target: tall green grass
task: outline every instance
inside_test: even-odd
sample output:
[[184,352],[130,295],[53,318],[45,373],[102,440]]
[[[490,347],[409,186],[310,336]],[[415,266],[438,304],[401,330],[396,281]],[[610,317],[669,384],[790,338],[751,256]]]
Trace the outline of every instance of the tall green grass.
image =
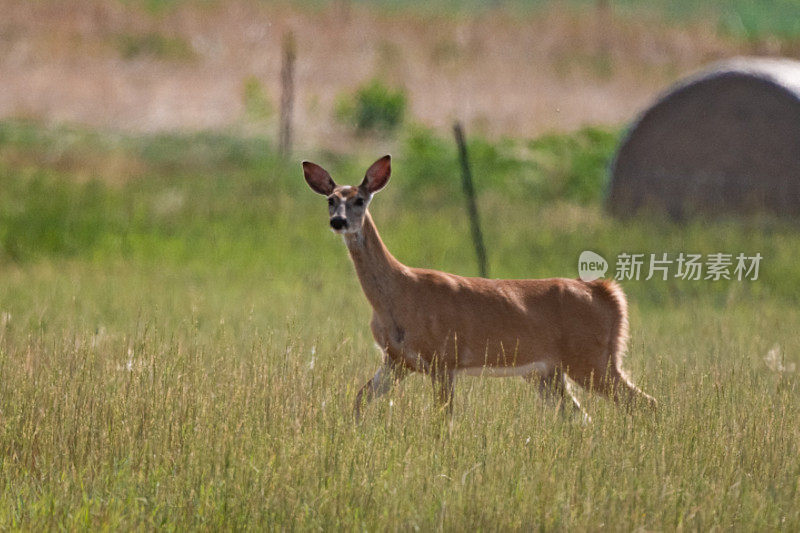
[[[370,314],[341,241],[327,230],[325,202],[305,187],[298,162],[275,158],[266,140],[223,135],[129,137],[5,122],[0,129],[0,529],[449,529],[798,529],[800,391],[796,375],[800,238],[792,224],[770,220],[699,222],[683,226],[646,218],[623,224],[607,217],[600,206],[606,166],[618,134],[596,130],[529,141],[470,141],[493,275],[507,277],[576,276],[578,253],[589,248],[610,258],[620,251],[762,252],[762,276],[757,282],[625,282],[632,309],[632,341],[626,364],[636,382],[662,402],[658,415],[627,414],[585,393],[593,424],[562,418],[523,381],[465,378],[457,384],[455,415],[448,425],[433,406],[430,382],[416,375],[367,410],[365,422],[356,428],[349,417],[354,393],[380,362],[367,328]],[[403,262],[471,275],[476,269],[461,201],[454,148],[427,130],[410,129],[399,143],[389,187],[374,198],[372,211],[388,247]],[[376,155],[303,154],[327,166],[339,182],[357,182]]]

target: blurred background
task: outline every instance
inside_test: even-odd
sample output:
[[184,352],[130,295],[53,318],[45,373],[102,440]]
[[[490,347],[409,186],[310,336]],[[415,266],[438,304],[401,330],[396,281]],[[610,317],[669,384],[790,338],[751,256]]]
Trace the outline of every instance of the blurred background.
[[347,258],[325,232],[325,211],[303,182],[298,161],[311,158],[329,169],[339,183],[359,182],[367,165],[384,152],[394,154],[395,178],[374,209],[385,239],[404,262],[469,274],[478,273],[461,191],[459,159],[451,127],[458,121],[464,128],[493,277],[575,276],[577,256],[587,248],[612,258],[621,252],[714,252],[713,246],[726,244],[729,253],[767,251],[759,284],[705,283],[671,279],[659,284],[634,284],[628,290],[658,304],[699,293],[725,298],[766,291],[780,299],[797,298],[800,275],[791,258],[797,246],[792,222],[769,213],[728,214],[708,225],[702,220],[674,221],[658,213],[641,214],[636,225],[613,218],[603,209],[610,182],[609,167],[629,125],[675,82],[715,61],[741,55],[800,58],[800,17],[794,0],[677,2],[589,1],[400,2],[351,0],[287,2],[188,0],[8,1],[0,25],[0,167],[4,184],[0,212],[0,257],[10,265],[85,258],[172,263],[178,271],[192,258],[239,273],[235,258],[274,274],[274,286],[301,287],[317,275],[304,256],[286,252],[298,241],[321,249],[330,269],[351,279]]
[[[397,227],[384,228],[405,261],[470,274],[476,270],[463,205],[457,151],[451,128],[456,121],[464,126],[494,276],[574,275],[576,257],[585,248],[614,257],[620,250],[677,252],[700,222],[681,226],[656,214],[640,217],[641,226],[617,222],[602,209],[609,187],[609,166],[628,126],[673,83],[713,62],[739,55],[800,58],[800,14],[795,0],[725,1],[500,0],[488,2],[303,1],[299,2],[159,0],[5,1],[0,26],[0,165],[5,183],[0,211],[0,255],[13,263],[44,257],[68,258],[88,254],[131,259],[142,253],[174,259],[175,246],[200,257],[221,245],[269,235],[269,247],[246,248],[248,254],[271,254],[293,238],[324,239],[324,214],[302,182],[298,161],[311,158],[329,168],[340,183],[358,182],[366,166],[382,153],[393,152],[396,176],[382,208]],[[688,240],[700,249],[724,236],[736,253],[763,247],[764,227],[793,233],[792,224],[765,213],[739,218],[735,212]],[[785,281],[799,278],[793,265],[771,262],[763,275]],[[649,289],[667,299],[695,289],[673,280]],[[268,268],[281,270],[291,256],[277,254]],[[425,226],[436,239],[420,242],[415,231]],[[271,197],[285,198],[272,213],[264,210]],[[291,234],[276,230],[278,221],[292,221]],[[666,243],[645,236],[665,232]],[[226,235],[213,240],[212,229]],[[571,243],[554,249],[552,242]]]
[[[634,119],[675,82],[715,61],[742,55],[800,59],[800,4],[795,0],[387,0],[281,1],[251,0],[1,0],[0,19],[0,486],[0,529],[249,529],[266,523],[294,529],[518,529],[532,523],[544,529],[596,530],[630,523],[630,529],[800,529],[797,499],[800,385],[796,378],[800,340],[800,238],[796,219],[764,210],[682,218],[658,211],[612,216],[606,205],[614,156]],[[329,232],[326,202],[304,184],[300,160],[319,162],[343,185],[360,182],[369,163],[391,152],[393,177],[369,208],[389,250],[405,264],[474,276],[479,273],[462,187],[458,150],[452,126],[462,123],[491,278],[577,277],[580,252],[591,250],[608,259],[610,278],[620,253],[762,255],[758,279],[685,280],[674,275],[621,282],[630,301],[632,339],[625,365],[640,387],[659,399],[664,415],[652,420],[625,416],[607,402],[587,400],[594,426],[558,422],[523,380],[462,380],[449,440],[432,439],[442,428],[424,379],[408,379],[399,392],[371,408],[370,422],[356,430],[349,419],[353,396],[380,361],[368,328],[371,312],[341,240]],[[776,90],[783,108],[759,107],[757,95],[726,110],[727,117],[758,116],[768,132],[773,119],[798,128],[798,99]],[[725,132],[722,121],[696,143],[671,126],[671,139],[694,146]],[[800,147],[790,135],[784,159],[796,165]]]
[[800,49],[798,6],[793,0],[748,1],[496,0],[489,2],[350,0],[288,2],[188,0],[108,0],[31,2],[6,0],[0,30],[1,115],[53,123],[66,122],[133,132],[192,131],[238,128],[270,132],[280,110],[282,43],[290,32],[295,38],[297,55],[295,123],[297,146],[302,149],[319,148],[347,151],[352,140],[345,116],[348,100],[362,87],[400,91],[403,109],[396,118],[446,131],[454,119],[462,120],[470,131],[489,136],[535,136],[552,131],[573,131],[585,125],[624,125],[669,83],[711,61],[739,54],[798,56]]

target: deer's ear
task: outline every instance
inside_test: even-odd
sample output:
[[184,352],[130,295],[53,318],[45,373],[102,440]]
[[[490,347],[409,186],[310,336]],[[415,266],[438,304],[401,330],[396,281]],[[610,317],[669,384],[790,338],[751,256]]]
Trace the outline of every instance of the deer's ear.
[[329,173],[324,169],[318,165],[309,161],[305,161],[302,163],[305,179],[311,189],[320,194],[327,196],[332,193],[336,186]]
[[391,155],[386,155],[372,164],[367,171],[365,177],[360,186],[361,188],[366,190],[370,195],[382,189],[387,183],[390,177],[391,171]]

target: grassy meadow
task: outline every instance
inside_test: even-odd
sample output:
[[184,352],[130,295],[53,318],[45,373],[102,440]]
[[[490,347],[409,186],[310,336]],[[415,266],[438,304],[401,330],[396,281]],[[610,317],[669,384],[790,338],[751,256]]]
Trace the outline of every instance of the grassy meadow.
[[[630,281],[622,283],[631,301],[632,340],[626,364],[638,384],[660,400],[660,413],[627,415],[601,399],[582,393],[594,422],[587,426],[561,416],[522,380],[465,378],[456,383],[455,413],[449,426],[434,407],[429,381],[412,375],[387,397],[367,408],[365,422],[356,428],[350,416],[354,394],[380,362],[367,328],[370,314],[341,240],[328,230],[325,201],[306,188],[298,161],[276,158],[266,139],[222,134],[129,136],[6,120],[0,126],[0,529],[133,529],[564,530],[795,530],[800,528],[800,391],[797,377],[800,319],[800,240],[796,226],[766,218],[676,225],[656,218],[615,221],[602,211],[605,170],[620,132],[594,129],[527,140],[471,140],[470,148],[492,272],[495,277],[576,277],[578,254],[588,248],[612,259],[618,252],[760,252],[764,257],[757,282]],[[390,250],[406,264],[476,274],[451,140],[411,125],[399,135],[390,185],[373,200],[372,212]],[[326,165],[340,183],[357,182],[377,154],[364,150],[361,157],[319,153],[297,155]]]

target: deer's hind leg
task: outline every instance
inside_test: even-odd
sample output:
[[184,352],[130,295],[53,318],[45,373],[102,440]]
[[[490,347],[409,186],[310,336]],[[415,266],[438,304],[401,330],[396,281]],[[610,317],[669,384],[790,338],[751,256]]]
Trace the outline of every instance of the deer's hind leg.
[[634,408],[635,404],[640,403],[652,409],[657,408],[657,401],[651,396],[639,389],[617,365],[611,364],[601,379],[596,379],[594,383],[595,390],[614,401],[628,409]]
[[524,377],[527,382],[535,382],[541,396],[546,400],[557,402],[558,410],[560,414],[566,414],[568,404],[570,407],[570,411],[580,413],[585,424],[592,421],[575,396],[572,383],[568,379],[565,373],[559,368],[555,368],[547,374],[541,374],[534,372]]
[[629,409],[639,402],[654,410],[657,406],[657,401],[651,396],[645,393],[634,384],[622,369],[620,357],[616,355],[611,357],[601,357],[584,359],[588,364],[579,365],[569,370],[570,377],[587,390],[593,390],[608,398],[617,404]]

